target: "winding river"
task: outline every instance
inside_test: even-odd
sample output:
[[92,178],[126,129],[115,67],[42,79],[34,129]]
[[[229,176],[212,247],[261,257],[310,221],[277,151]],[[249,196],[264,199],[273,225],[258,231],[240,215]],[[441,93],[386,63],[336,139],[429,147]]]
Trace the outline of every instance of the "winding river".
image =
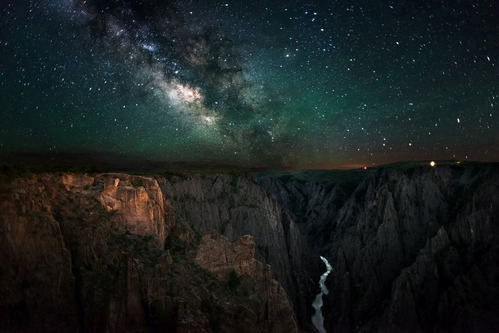
[[323,304],[323,295],[327,295],[329,292],[325,284],[326,279],[329,274],[332,270],[332,266],[331,266],[326,258],[320,256],[321,260],[323,261],[326,266],[327,270],[321,276],[319,282],[321,292],[317,295],[312,305],[315,309],[315,313],[312,317],[312,323],[317,329],[320,333],[326,333],[324,326],[324,320],[321,308]]

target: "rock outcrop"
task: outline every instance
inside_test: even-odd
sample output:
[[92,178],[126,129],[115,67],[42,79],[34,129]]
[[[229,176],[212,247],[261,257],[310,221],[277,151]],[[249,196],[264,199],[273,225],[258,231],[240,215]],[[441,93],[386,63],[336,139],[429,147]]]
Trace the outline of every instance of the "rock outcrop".
[[116,225],[132,233],[145,236],[149,235],[153,235],[163,247],[167,231],[166,228],[172,227],[169,224],[165,225],[165,210],[163,196],[160,188],[156,180],[147,177],[137,176],[132,176],[124,174],[107,174],[100,176],[98,180],[103,183],[103,190],[98,197],[99,201],[109,213],[115,213],[113,220],[117,221]]
[[251,307],[254,311],[251,317],[255,317],[254,323],[258,323],[254,331],[275,332],[298,332],[297,326],[293,316],[293,310],[289,303],[286,293],[279,283],[272,278],[270,266],[262,264],[254,258],[255,250],[255,244],[252,236],[247,235],[240,238],[236,244],[231,244],[228,239],[212,231],[203,235],[195,259],[195,263],[214,274],[220,280],[228,283],[239,293],[250,295]]

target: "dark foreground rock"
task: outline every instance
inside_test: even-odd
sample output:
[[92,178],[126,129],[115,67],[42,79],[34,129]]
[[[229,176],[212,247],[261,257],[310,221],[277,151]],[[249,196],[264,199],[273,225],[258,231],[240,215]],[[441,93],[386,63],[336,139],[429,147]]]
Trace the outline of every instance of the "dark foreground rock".
[[302,174],[262,177],[262,181],[275,199],[298,221],[307,228],[309,236],[318,242],[321,254],[327,258],[334,269],[326,283],[331,293],[326,297],[323,309],[326,320],[326,328],[339,332],[497,332],[499,328],[499,165],[492,165],[447,163],[433,168],[426,164],[412,165],[399,165],[381,168],[364,177],[352,173],[328,179],[328,174]]

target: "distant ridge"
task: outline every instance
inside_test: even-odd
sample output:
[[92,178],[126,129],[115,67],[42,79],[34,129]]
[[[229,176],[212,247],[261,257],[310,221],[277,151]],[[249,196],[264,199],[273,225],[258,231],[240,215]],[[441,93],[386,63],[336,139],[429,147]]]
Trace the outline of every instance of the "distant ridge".
[[[253,173],[258,177],[274,176],[272,177],[289,176],[309,181],[316,180],[325,181],[332,176],[335,180],[347,174],[351,177],[356,174],[363,178],[378,169],[387,167],[402,170],[418,167],[429,166],[430,160],[424,161],[404,161],[362,168],[339,168],[325,169],[307,168],[301,169],[290,166],[274,167],[262,165],[247,165],[243,166],[235,163],[225,163],[215,160],[180,161],[157,158],[143,158],[139,156],[133,156],[108,152],[81,151],[77,152],[63,151],[59,152],[0,152],[0,165],[31,167],[65,167],[71,169],[87,169],[91,168],[106,171],[134,172],[183,171],[226,170],[235,170]],[[436,161],[436,166],[449,165],[482,165],[499,166],[499,162],[443,160],[444,161]]]
[[[250,172],[268,171],[269,167],[256,165],[244,166],[212,160],[182,161],[164,159],[142,158],[138,156],[130,156],[113,153],[103,152],[57,152],[49,153],[27,152],[11,152],[9,153],[0,153],[0,165],[8,165],[12,166],[19,165],[27,167],[37,167],[50,166],[63,167],[61,166],[86,168],[95,167],[108,171],[135,172],[150,172],[168,170],[224,170],[231,169]],[[289,170],[292,168],[284,167],[280,170]]]

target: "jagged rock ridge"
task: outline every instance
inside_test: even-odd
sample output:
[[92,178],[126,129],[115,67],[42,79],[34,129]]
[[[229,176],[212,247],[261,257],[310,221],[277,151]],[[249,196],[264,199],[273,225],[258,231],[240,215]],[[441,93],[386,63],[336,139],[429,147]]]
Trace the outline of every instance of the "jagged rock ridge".
[[[323,309],[326,316],[326,327],[336,332],[495,332],[499,327],[499,171],[498,165],[462,165],[450,163],[433,169],[428,165],[409,167],[391,167],[381,168],[352,188],[348,182],[320,181],[305,181],[299,176],[264,177],[262,181],[272,194],[292,215],[310,228],[310,234],[320,245],[320,251],[332,264],[334,273],[327,282],[330,291]],[[345,189],[354,191],[345,199]]]

